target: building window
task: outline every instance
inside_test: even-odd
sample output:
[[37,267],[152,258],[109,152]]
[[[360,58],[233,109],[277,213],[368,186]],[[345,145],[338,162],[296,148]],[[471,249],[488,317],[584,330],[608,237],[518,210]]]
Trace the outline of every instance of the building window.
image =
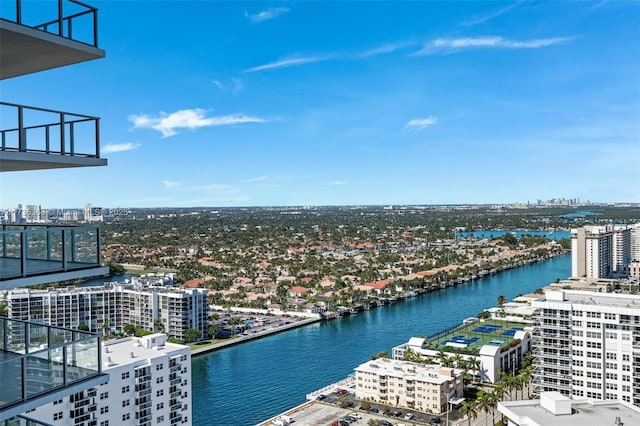
[[158,416],[157,419],[157,423],[161,423],[164,422],[164,416]]
[[130,405],[130,400],[126,399],[128,400],[123,400],[122,403],[122,407],[126,407]]
[[59,413],[54,413],[53,418],[54,421],[61,420],[63,417],[63,412],[57,412]]
[[157,397],[159,397],[163,395],[164,394],[164,390],[162,389],[158,390],[156,393]]
[[162,383],[163,381],[163,377],[161,376],[162,377],[157,377],[156,380],[156,384]]
[[162,403],[158,403],[156,407],[156,410],[162,410],[164,407],[164,403],[160,402]]
[[109,426],[109,421],[107,420],[102,421],[100,422],[100,426]]
[[123,386],[122,389],[122,393],[126,393],[130,391],[130,387],[128,384],[127,386]]
[[163,364],[157,364],[156,367],[156,371],[164,369],[163,368]]
[[107,399],[109,395],[108,396],[108,392],[104,392],[100,394],[100,400],[102,400]]
[[121,376],[122,380],[127,379],[130,377],[130,372],[126,371],[128,372],[123,372]]
[[122,421],[125,421],[130,419],[130,413],[126,413],[122,415]]
[[109,407],[107,406],[105,406],[100,408],[100,414],[104,414],[109,412]]

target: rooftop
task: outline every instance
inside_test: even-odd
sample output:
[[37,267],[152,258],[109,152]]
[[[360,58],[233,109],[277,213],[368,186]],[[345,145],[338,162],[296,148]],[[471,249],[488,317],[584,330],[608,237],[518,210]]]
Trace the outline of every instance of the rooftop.
[[354,369],[355,371],[373,373],[379,375],[388,376],[431,383],[441,384],[449,381],[458,374],[462,374],[462,370],[443,367],[439,365],[426,365],[406,361],[402,361],[385,358],[380,358],[375,360],[370,360]]
[[[640,408],[631,405],[620,401],[584,400],[571,400],[565,397],[560,401],[557,397],[550,403],[565,403],[570,409],[570,414],[554,414],[553,409],[543,408],[542,399],[533,400],[500,402],[497,409],[511,420],[509,424],[533,426],[551,425],[558,426],[572,426],[576,425],[585,426],[591,426],[616,425],[616,418],[620,419],[619,426],[628,426],[640,424]],[[542,393],[542,395],[555,393],[557,392]]]

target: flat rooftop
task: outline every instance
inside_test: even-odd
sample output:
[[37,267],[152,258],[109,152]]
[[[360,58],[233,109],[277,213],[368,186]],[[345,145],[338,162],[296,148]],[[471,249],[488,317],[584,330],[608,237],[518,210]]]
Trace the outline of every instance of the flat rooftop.
[[615,421],[618,416],[622,425],[627,426],[640,425],[640,408],[618,401],[571,400],[572,414],[562,415],[555,415],[540,405],[540,400],[533,400],[529,401],[511,401],[499,403],[498,410],[507,416],[514,424],[533,426],[542,425],[565,426],[591,426],[616,425]]
[[[147,359],[152,359],[162,355],[175,354],[179,351],[184,351],[185,354],[191,351],[188,346],[166,342],[166,335],[159,333],[155,334],[146,336],[142,338],[125,338],[103,342],[103,352],[102,359],[104,364],[103,371],[107,372],[109,368],[135,363],[140,363],[145,364]],[[153,338],[158,338],[158,342],[163,342],[158,346],[153,346],[145,347],[144,344],[138,344],[143,339],[150,339]],[[111,362],[107,362],[109,358]]]
[[[561,303],[583,305],[608,306],[610,307],[635,309],[640,310],[640,295],[635,295],[612,293],[604,293],[570,290],[560,291],[549,291],[545,292],[544,302],[553,303]],[[536,302],[533,302],[535,307]]]
[[510,344],[514,339],[515,332],[522,330],[531,324],[490,319],[480,322],[471,323],[463,327],[455,329],[445,334],[438,334],[429,338],[424,347],[427,349],[442,350],[452,349],[472,352],[486,345],[503,346]]

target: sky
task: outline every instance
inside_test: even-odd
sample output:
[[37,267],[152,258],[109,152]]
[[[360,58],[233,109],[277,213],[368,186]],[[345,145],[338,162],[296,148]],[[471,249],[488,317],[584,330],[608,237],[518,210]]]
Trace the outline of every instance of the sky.
[[107,207],[147,207],[438,204],[483,204],[524,202],[561,197],[602,202],[640,202],[640,1],[563,2],[518,2],[368,1],[226,2],[204,1],[126,1],[88,2],[99,9],[99,47],[106,51],[106,58],[1,81],[2,101],[100,116],[101,155],[109,160],[107,167],[0,173],[0,209],[36,203],[48,208],[80,207],[87,203]]

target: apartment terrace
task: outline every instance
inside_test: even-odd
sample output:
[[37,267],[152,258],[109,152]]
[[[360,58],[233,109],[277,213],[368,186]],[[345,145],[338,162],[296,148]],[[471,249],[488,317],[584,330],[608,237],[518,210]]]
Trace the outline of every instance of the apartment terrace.
[[67,329],[7,318],[0,318],[0,373],[3,383],[11,383],[11,386],[0,386],[0,422],[39,406],[75,392],[106,383],[109,377],[101,372],[100,334]]
[[104,275],[108,274],[108,268],[101,266],[100,243],[100,231],[98,226],[91,225],[81,226],[37,225],[2,225],[0,233],[0,289],[6,289],[25,286]]

